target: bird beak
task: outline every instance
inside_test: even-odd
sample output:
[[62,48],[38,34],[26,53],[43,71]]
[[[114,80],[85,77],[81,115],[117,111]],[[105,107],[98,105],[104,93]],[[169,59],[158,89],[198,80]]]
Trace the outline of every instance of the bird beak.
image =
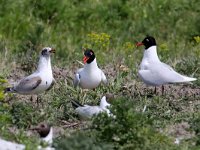
[[40,129],[39,127],[31,127],[30,130],[36,130],[36,131]]
[[90,57],[84,56],[83,61],[85,65],[86,63],[89,58]]
[[136,45],[136,47],[138,47],[144,45],[142,42],[138,42]]
[[53,48],[48,52],[53,53],[55,53],[56,50]]

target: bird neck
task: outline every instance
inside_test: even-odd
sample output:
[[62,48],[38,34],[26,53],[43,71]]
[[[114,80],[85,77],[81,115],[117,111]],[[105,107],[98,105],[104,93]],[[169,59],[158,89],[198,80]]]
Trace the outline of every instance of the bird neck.
[[51,127],[48,135],[47,136],[42,138],[42,140],[50,145],[51,145],[53,141],[52,142],[53,138],[53,128]]
[[144,58],[149,60],[150,61],[157,61],[155,62],[160,61],[157,54],[157,48],[158,47],[154,46],[149,47],[151,48],[145,49],[144,54],[143,58],[144,56]]
[[51,61],[50,57],[46,57],[40,56],[39,62],[37,70],[39,72],[46,70],[53,72],[52,71],[51,65]]
[[104,96],[101,100],[100,105],[101,108],[103,109],[107,107],[108,106],[110,106],[109,102],[108,104],[105,97]]
[[98,68],[96,60],[96,58],[89,64],[86,63],[84,66],[84,69],[89,70],[93,70],[97,68]]

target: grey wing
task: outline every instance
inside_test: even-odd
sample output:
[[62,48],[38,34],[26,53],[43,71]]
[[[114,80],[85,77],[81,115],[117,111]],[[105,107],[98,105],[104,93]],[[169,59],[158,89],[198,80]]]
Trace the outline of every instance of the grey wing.
[[162,63],[157,66],[155,67],[158,69],[159,73],[158,73],[159,75],[162,79],[164,81],[167,83],[181,82],[184,81],[184,77],[180,74],[175,71],[172,67],[164,63]]
[[169,69],[169,70],[174,71],[174,69],[170,66],[169,65],[162,62],[163,65]]
[[101,81],[106,85],[108,82],[106,77],[103,71],[101,69]]
[[38,87],[42,81],[40,77],[38,76],[34,77],[28,77],[21,80],[14,88],[15,91],[24,92],[31,91]]
[[101,112],[100,108],[97,106],[91,106],[85,105],[87,106],[77,108],[76,110],[79,115],[85,117],[90,118],[94,115],[99,113],[100,112]]
[[176,82],[186,82],[195,81],[196,79],[197,78],[193,78],[180,74],[177,72],[170,66],[164,63],[163,64],[167,67],[169,67],[167,68],[174,72],[174,74],[177,74],[175,75],[179,77],[179,80],[176,80]]
[[79,85],[81,76],[80,73],[83,69],[84,68],[82,68],[78,70],[75,75],[73,82],[74,87],[77,87]]
[[48,89],[45,91],[48,91],[52,88],[55,83],[55,79],[53,78],[52,82]]

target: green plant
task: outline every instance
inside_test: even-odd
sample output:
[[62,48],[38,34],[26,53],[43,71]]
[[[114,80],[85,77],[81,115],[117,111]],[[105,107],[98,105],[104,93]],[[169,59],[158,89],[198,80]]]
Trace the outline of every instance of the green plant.
[[41,112],[37,109],[39,108],[34,107],[34,106],[27,103],[21,102],[17,102],[12,104],[12,108],[10,109],[10,113],[12,116],[12,123],[16,125],[17,127],[22,128],[22,127],[25,128],[32,126],[31,125],[39,123],[41,119],[40,118],[42,117]]
[[7,82],[4,78],[0,76],[0,101],[3,100],[5,95],[4,96],[5,92],[4,94],[5,85],[6,81]]
[[105,143],[100,143],[95,140],[95,137],[91,137],[87,134],[83,132],[79,131],[79,132],[71,134],[71,135],[67,137],[63,137],[58,139],[57,140],[54,144],[56,148],[56,149],[61,150],[72,150],[76,149],[89,150],[106,150],[110,149],[111,150],[113,146],[109,144]]
[[128,101],[127,99],[123,98],[117,100],[111,109],[114,116],[115,117],[109,117],[105,114],[102,114],[97,117],[93,120],[93,128],[95,129],[91,130],[95,133],[97,140],[97,141],[102,142],[109,143],[114,145],[115,149],[141,149],[145,150],[152,149],[168,149],[175,148],[177,147],[173,144],[171,139],[165,135],[158,132],[154,126],[153,121],[152,119],[149,119],[147,115],[140,113],[142,112],[137,112],[135,109],[134,102],[132,101]]

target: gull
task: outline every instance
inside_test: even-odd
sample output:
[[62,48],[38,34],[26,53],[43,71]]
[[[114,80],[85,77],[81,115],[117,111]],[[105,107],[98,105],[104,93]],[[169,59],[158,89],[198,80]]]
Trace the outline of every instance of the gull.
[[197,79],[195,78],[187,77],[187,76],[177,73],[173,68],[166,64],[160,61],[157,54],[157,49],[156,42],[155,38],[151,36],[147,36],[142,42],[137,43],[137,47],[138,46],[144,45],[145,47],[144,53],[140,67],[138,72],[139,76],[144,83],[151,86],[155,86],[155,93],[156,91],[156,86],[158,86],[162,85],[162,95],[164,91],[164,87],[163,85],[171,83],[180,83],[194,81]]
[[41,52],[38,66],[36,71],[32,74],[23,78],[17,83],[13,85],[14,86],[5,89],[5,92],[10,92],[22,94],[27,95],[38,94],[48,90],[51,89],[55,81],[53,77],[51,63],[51,59],[50,57],[51,53],[55,53],[55,49],[48,47],[44,47]]
[[111,105],[106,101],[106,96],[103,96],[100,102],[100,105],[98,106],[83,105],[78,102],[73,100],[71,101],[72,105],[77,113],[81,118],[82,119],[89,119],[93,117],[95,115],[97,115],[102,112],[106,112],[109,116],[111,115],[110,110],[107,108]]
[[[43,147],[39,145],[37,148],[37,150],[56,150],[52,147],[51,147],[53,140],[53,128],[51,127],[47,124],[42,123],[37,126],[30,129],[35,130],[39,133],[40,137],[40,140],[48,144],[48,146],[43,148]],[[20,144],[9,141],[2,139],[0,139],[0,150],[25,150],[26,148],[27,147],[23,144]]]
[[74,79],[74,87],[80,86],[81,88],[86,89],[95,89],[102,81],[105,84],[107,84],[107,80],[105,75],[101,69],[97,66],[96,58],[93,50],[89,49],[86,49],[84,52],[84,57],[83,59],[84,63],[84,67],[79,69],[76,73]]
[[35,127],[32,127],[31,130],[35,130],[39,133],[41,140],[42,141],[46,143],[50,146],[52,145],[53,141],[53,126],[52,128],[49,124],[45,123],[41,123]]

